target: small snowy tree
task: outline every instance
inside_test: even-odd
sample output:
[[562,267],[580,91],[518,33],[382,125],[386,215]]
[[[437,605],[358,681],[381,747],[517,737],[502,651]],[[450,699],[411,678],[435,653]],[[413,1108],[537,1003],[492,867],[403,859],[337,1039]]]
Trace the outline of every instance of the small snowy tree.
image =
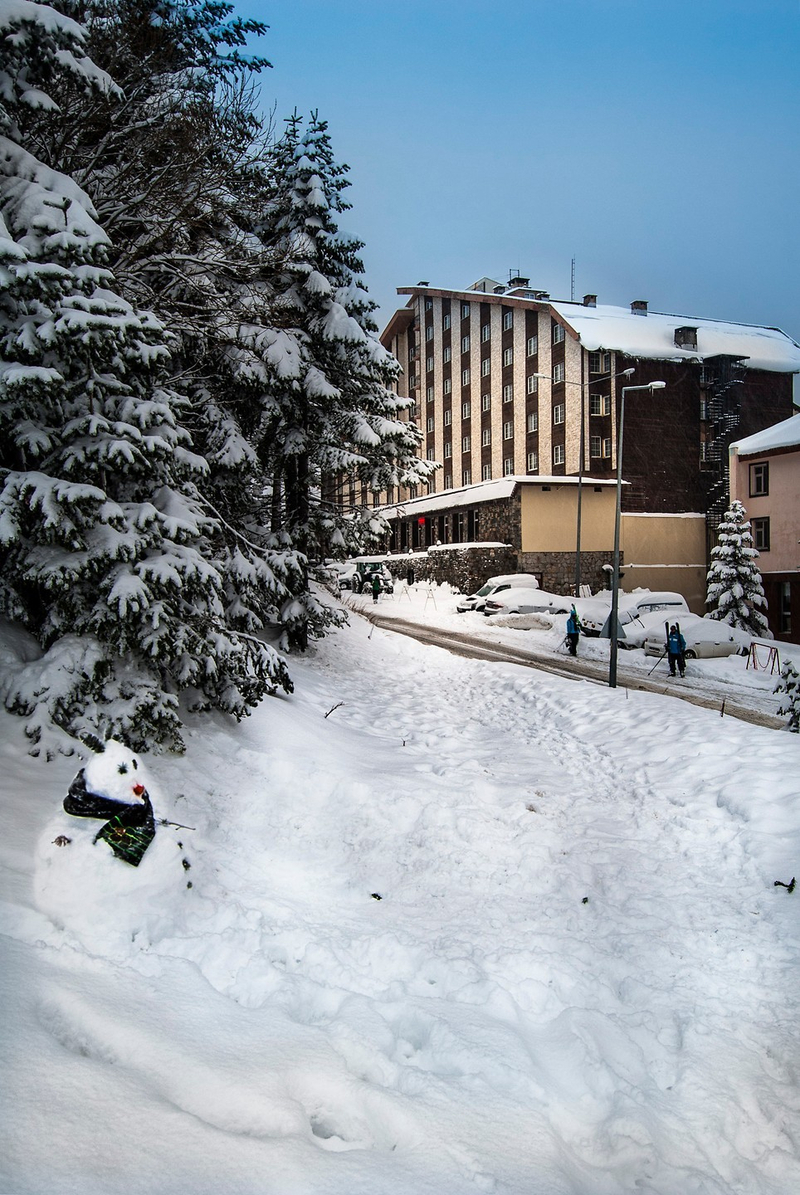
[[707,575],[707,594],[706,603],[710,608],[709,617],[739,628],[756,636],[771,637],[767,620],[760,607],[767,608],[760,572],[755,562],[759,554],[753,546],[753,541],[744,506],[737,499],[731,505],[719,526],[718,543],[712,550],[712,563]]
[[800,733],[800,676],[791,660],[785,660],[781,670],[781,678],[774,691],[786,695],[778,712],[779,716],[788,715],[787,727],[791,732]]

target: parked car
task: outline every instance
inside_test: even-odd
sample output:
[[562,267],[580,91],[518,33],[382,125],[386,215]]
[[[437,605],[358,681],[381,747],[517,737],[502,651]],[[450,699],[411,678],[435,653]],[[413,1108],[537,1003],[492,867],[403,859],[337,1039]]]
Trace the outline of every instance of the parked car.
[[[686,658],[693,659],[724,657],[739,653],[746,654],[751,642],[751,635],[720,621],[691,614],[674,619],[671,614],[668,621],[677,621],[686,643]],[[662,656],[665,652],[665,629],[662,622],[660,632],[653,631],[644,638],[644,651],[647,656]]]
[[[688,614],[688,606],[684,598],[679,593],[664,591],[637,590],[631,593],[620,593],[618,617],[620,626],[625,627],[628,623],[641,616],[654,612],[665,611],[664,617],[680,617],[684,614]],[[610,603],[611,597],[610,593],[604,612],[601,610],[582,619],[583,630],[586,635],[599,637],[610,611]]]
[[518,573],[490,577],[480,589],[474,594],[460,598],[456,607],[457,612],[462,613],[472,611],[483,611],[485,602],[487,597],[504,591],[512,587],[538,588],[537,578],[530,574]]
[[485,598],[484,615],[490,617],[497,614],[560,613],[567,613],[573,603],[574,599],[539,589],[526,588],[521,586],[514,586]]

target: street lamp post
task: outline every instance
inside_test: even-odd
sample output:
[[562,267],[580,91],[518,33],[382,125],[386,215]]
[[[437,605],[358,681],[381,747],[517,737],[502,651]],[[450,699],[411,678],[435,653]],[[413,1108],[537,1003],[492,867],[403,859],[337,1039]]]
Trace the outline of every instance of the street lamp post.
[[[576,385],[581,387],[581,407],[579,449],[579,468],[577,493],[575,581],[574,588],[576,597],[580,597],[581,573],[581,538],[583,474],[585,458],[585,403],[586,391],[589,386],[608,380],[613,381],[620,377],[630,378],[635,371],[632,367],[616,374],[610,374],[592,379],[588,382],[577,382],[564,379],[562,384],[569,385]],[[534,375],[537,379],[547,380],[553,383],[552,376],[538,373]]]
[[655,381],[644,385],[623,387],[621,393],[620,413],[617,442],[616,496],[611,609],[609,627],[610,642],[609,687],[615,688],[617,681],[618,631],[619,590],[620,578],[620,541],[623,440],[625,397],[628,392],[639,391],[650,391],[664,389],[667,384],[663,381]]

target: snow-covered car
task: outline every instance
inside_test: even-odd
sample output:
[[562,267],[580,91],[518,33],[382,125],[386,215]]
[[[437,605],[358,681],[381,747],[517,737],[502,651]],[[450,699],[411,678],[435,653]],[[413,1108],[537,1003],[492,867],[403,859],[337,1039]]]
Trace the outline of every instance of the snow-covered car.
[[[697,615],[689,614],[673,620],[678,623],[686,643],[686,658],[693,659],[723,657],[748,652],[752,637],[747,633],[726,623]],[[651,656],[661,656],[665,654],[665,628],[662,623],[660,631],[648,634],[644,641],[645,654]]]
[[486,598],[484,608],[484,615],[488,617],[499,614],[567,613],[573,603],[574,599],[543,590],[516,586]]
[[536,577],[530,574],[519,573],[490,577],[478,591],[471,595],[459,598],[456,608],[457,612],[462,613],[473,611],[483,612],[486,598],[513,587],[538,588],[538,582]]
[[[664,617],[680,617],[688,612],[688,606],[683,596],[675,592],[662,591],[638,590],[631,593],[621,593],[619,599],[619,609],[618,614],[619,624],[623,627],[638,617],[661,611],[665,612]],[[581,618],[583,633],[589,636],[599,636],[610,612],[610,603],[611,597],[610,593],[604,609]]]

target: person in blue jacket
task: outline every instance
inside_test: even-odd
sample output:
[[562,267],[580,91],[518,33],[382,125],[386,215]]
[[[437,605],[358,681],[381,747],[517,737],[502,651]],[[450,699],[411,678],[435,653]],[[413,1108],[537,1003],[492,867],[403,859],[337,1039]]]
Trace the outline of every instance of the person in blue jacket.
[[566,636],[569,652],[572,656],[576,656],[581,626],[578,614],[573,604],[567,620],[566,629]]
[[670,626],[665,648],[668,659],[670,675],[675,676],[677,667],[680,677],[685,677],[685,657],[686,645],[684,637],[675,623]]

